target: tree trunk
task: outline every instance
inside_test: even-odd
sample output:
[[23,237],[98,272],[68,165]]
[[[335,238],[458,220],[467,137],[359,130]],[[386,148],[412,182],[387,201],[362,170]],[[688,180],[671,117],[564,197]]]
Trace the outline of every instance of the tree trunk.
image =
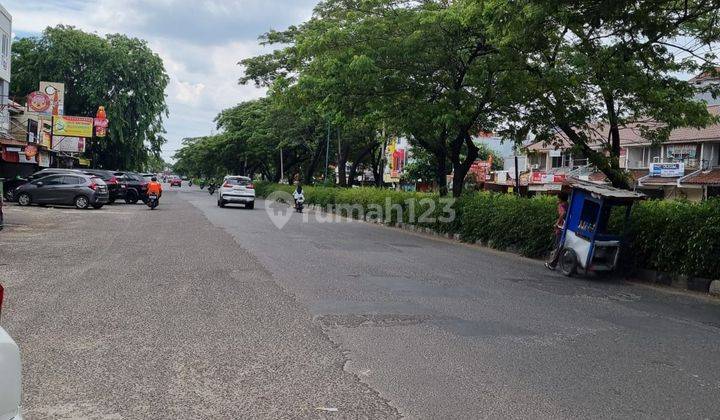
[[[573,144],[579,146],[592,165],[605,174],[615,188],[630,189],[630,186],[626,174],[619,166],[619,132],[616,125],[617,155],[613,156],[615,152],[611,150],[611,155],[608,159],[604,154],[593,149],[588,144],[587,139],[579,135],[568,123],[563,123],[558,125],[562,131],[566,134]],[[615,139],[610,140],[615,142]]]
[[348,183],[350,187],[356,184],[357,170],[359,166],[367,157],[371,153],[375,146],[373,145],[368,145],[362,149],[358,155],[354,159],[350,170]]
[[[478,156],[478,147],[473,143],[472,138],[468,131],[464,129],[464,132],[458,134],[453,143],[451,160],[453,164],[453,185],[452,189],[453,193],[453,197],[460,197],[462,193],[466,176],[472,164],[474,163]],[[461,160],[460,153],[463,143],[465,144],[467,151],[465,159]]]
[[338,185],[341,187],[347,187],[347,176],[346,165],[348,160],[349,150],[349,146],[346,142],[341,148],[338,153]]
[[446,173],[447,175],[447,160],[446,151],[443,149],[435,151],[434,155],[436,159],[436,170],[435,177],[439,194],[441,196],[446,196],[448,193]]
[[315,152],[313,153],[312,158],[309,163],[306,169],[304,181],[305,185],[311,185],[314,183],[313,176],[316,170],[317,166],[324,151],[325,139],[320,138],[315,148]]

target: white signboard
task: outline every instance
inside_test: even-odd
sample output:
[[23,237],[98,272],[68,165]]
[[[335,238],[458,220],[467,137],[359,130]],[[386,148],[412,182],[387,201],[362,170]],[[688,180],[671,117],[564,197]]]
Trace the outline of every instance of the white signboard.
[[679,177],[684,176],[685,172],[684,163],[679,162],[677,163],[652,163],[650,166],[650,175],[653,177]]
[[78,137],[52,136],[52,150],[57,151],[76,153],[81,153],[85,151],[85,139]]

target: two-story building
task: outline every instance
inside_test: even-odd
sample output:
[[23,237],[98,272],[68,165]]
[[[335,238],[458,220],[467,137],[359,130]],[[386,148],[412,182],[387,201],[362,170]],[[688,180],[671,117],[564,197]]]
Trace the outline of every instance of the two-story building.
[[[635,188],[657,198],[686,198],[693,201],[699,201],[709,197],[720,196],[720,125],[716,124],[700,129],[683,127],[673,130],[666,141],[661,144],[656,144],[643,137],[639,123],[620,128],[621,147],[620,166],[627,170]],[[551,144],[535,143],[526,148],[530,172],[542,173],[542,179],[549,181],[551,174],[558,181],[562,180],[562,175],[598,182],[604,182],[606,177],[592,168],[584,156],[572,152],[571,142],[559,133]],[[699,93],[696,98],[707,103],[709,112],[713,115],[720,115],[720,101],[705,93]],[[607,137],[607,128],[598,127],[587,135],[597,140],[590,146],[599,151]],[[699,86],[720,82],[719,78],[707,74],[703,74],[688,81]],[[547,188],[535,187],[539,190],[552,190],[555,186],[550,183]],[[653,125],[652,121],[646,121],[641,124],[646,126]]]

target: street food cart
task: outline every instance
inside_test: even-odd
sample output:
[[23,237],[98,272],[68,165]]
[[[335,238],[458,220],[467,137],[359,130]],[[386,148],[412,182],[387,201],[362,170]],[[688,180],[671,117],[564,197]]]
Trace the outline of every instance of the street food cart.
[[591,271],[596,273],[611,272],[616,268],[622,243],[622,233],[611,232],[611,216],[614,211],[622,211],[620,217],[624,218],[622,229],[623,233],[629,219],[632,206],[635,202],[644,198],[643,194],[588,182],[577,181],[572,184],[572,191],[564,228],[561,236],[559,249],[560,254],[559,265],[564,275],[571,276],[579,272],[586,274]]

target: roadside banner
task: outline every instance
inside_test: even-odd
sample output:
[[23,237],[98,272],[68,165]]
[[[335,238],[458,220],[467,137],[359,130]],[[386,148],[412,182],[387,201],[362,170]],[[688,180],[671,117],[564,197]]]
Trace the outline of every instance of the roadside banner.
[[57,136],[52,136],[52,151],[58,151],[76,153],[81,153],[85,151],[85,139],[79,137]]
[[39,85],[39,91],[49,97],[50,101],[49,109],[44,112],[50,115],[64,115],[64,96],[65,90],[64,83],[41,81]]
[[58,116],[53,116],[53,136],[88,137],[93,137],[93,126],[94,120],[90,117],[80,117],[56,115]]

